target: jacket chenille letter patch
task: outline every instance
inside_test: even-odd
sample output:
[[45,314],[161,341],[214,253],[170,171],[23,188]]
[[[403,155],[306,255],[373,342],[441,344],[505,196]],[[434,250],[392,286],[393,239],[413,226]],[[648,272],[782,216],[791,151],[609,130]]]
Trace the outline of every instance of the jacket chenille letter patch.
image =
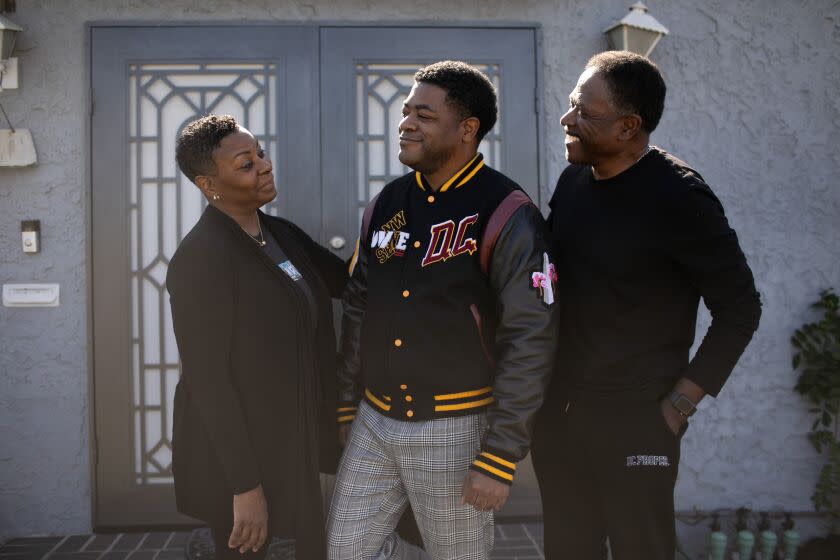
[[477,242],[472,238],[466,237],[466,231],[468,227],[476,222],[479,214],[473,214],[462,219],[456,228],[454,221],[450,220],[433,225],[430,227],[431,239],[426,254],[421,264],[423,267],[446,260],[464,253],[473,254],[477,249]]
[[400,231],[406,224],[405,214],[404,210],[400,210],[379,229],[373,232],[371,244],[371,248],[375,250],[375,254],[381,265],[394,255],[399,256],[403,256],[410,234]]

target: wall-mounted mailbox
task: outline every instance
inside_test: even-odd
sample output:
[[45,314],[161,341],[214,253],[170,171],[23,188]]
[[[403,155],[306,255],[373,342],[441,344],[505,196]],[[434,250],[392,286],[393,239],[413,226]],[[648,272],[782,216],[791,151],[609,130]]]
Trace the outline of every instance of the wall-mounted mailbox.
[[2,299],[4,307],[55,307],[59,305],[59,284],[5,284],[2,288]]

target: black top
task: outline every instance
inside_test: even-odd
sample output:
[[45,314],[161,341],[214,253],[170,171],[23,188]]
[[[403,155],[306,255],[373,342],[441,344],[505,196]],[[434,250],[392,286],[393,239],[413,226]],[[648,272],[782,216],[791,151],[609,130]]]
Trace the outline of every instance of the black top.
[[282,249],[278,243],[274,235],[267,231],[263,234],[265,243],[263,249],[267,255],[278,268],[287,275],[297,289],[300,290],[301,294],[307,301],[315,327],[317,328],[317,303],[310,287],[303,275],[295,266]]
[[[759,294],[734,230],[730,228],[720,202],[698,173],[663,150],[654,148],[636,164],[613,178],[596,181],[589,166],[570,165],[562,173],[551,201],[549,221],[558,264],[561,317],[559,360],[552,394],[561,386],[574,390],[601,394],[639,392],[661,395],[683,375],[699,385],[708,393],[716,396],[754,333],[761,313]],[[701,295],[714,320],[690,365],[689,352],[694,340],[698,302]]]

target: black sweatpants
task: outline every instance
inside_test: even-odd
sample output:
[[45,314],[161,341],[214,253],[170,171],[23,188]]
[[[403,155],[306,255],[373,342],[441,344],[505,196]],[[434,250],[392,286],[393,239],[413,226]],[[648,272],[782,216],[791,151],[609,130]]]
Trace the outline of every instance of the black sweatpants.
[[542,497],[546,559],[605,560],[608,537],[613,560],[673,560],[676,544],[673,494],[677,475],[680,452],[680,439],[686,428],[677,436],[669,428],[662,414],[659,400],[652,398],[634,401],[593,399],[584,397],[559,404],[545,405],[538,418],[533,443],[533,459]]

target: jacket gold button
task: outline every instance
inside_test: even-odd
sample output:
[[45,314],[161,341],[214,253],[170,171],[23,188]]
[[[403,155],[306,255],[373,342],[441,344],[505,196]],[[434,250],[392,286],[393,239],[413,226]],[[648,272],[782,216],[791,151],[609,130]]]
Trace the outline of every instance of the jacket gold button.
[[413,417],[414,413],[412,410],[408,410],[406,413],[406,416],[410,418],[411,417]]
[[428,203],[433,203],[435,201],[435,197],[431,195],[430,194],[427,198]]
[[413,397],[410,395],[406,395],[405,398],[406,402],[411,402],[413,401]]
[[395,339],[394,342],[394,346],[399,347],[402,345],[402,340],[400,339]]
[[419,241],[415,241],[413,245],[415,248],[419,248],[421,246],[421,242]]
[[400,384],[400,388],[401,390],[405,390],[407,389],[407,385],[406,384],[402,384],[401,386]]
[[410,294],[409,290],[405,290],[402,292],[402,296],[405,298],[408,298]]

